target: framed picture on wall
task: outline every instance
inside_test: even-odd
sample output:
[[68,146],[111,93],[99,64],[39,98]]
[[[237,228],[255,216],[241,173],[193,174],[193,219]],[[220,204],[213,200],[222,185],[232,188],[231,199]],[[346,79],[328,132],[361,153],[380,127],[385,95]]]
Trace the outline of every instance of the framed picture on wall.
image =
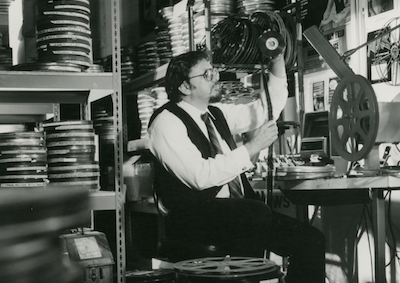
[[319,81],[317,81],[312,83],[312,89],[313,107],[313,111],[320,111],[325,110],[325,81],[323,80]]
[[375,16],[388,11],[393,10],[394,6],[394,0],[368,0],[368,16],[371,17]]
[[319,29],[324,32],[338,27],[343,26],[350,21],[351,17],[351,0],[329,0],[323,13],[322,18],[319,25]]

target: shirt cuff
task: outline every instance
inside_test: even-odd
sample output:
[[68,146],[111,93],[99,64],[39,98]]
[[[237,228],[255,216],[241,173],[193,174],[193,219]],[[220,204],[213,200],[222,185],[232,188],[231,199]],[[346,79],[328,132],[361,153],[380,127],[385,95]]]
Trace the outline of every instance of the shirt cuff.
[[241,174],[253,168],[255,166],[254,165],[251,161],[250,157],[246,148],[243,144],[242,146],[240,146],[233,151],[232,152],[234,155],[234,159],[237,167]]

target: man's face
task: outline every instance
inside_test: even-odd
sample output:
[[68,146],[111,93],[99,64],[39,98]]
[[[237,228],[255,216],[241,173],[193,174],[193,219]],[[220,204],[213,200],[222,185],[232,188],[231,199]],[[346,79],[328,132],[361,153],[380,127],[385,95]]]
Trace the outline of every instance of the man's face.
[[192,99],[199,100],[204,101],[202,102],[212,103],[220,101],[222,97],[222,94],[220,90],[219,84],[215,84],[219,79],[219,75],[210,81],[205,79],[203,75],[207,70],[214,69],[208,60],[202,60],[196,65],[192,68],[188,75],[188,82],[191,88],[191,95]]

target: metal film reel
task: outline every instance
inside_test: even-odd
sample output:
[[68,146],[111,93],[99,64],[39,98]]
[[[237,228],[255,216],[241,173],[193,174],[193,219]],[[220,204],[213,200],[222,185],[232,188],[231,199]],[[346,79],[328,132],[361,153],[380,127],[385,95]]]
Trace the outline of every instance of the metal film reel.
[[377,136],[379,123],[379,106],[373,89],[369,81],[360,75],[346,76],[339,83],[333,95],[329,115],[329,127],[331,134],[331,143],[340,156],[349,161],[357,161],[366,157],[373,147]]
[[369,45],[369,51],[373,54],[372,63],[381,79],[383,81],[390,85],[396,86],[400,84],[400,29],[398,28],[400,24],[400,17],[398,17],[390,20],[386,23],[376,36],[378,39],[372,41]]
[[174,268],[177,273],[196,277],[223,278],[223,279],[244,277],[249,276],[254,276],[276,271],[277,268],[275,262],[261,258],[239,257],[211,257],[207,258],[204,258],[188,260],[179,262],[174,265]]
[[282,53],[285,45],[283,37],[277,32],[273,31],[269,31],[264,33],[258,38],[258,45],[262,54],[269,58],[274,58],[278,56],[278,55]]

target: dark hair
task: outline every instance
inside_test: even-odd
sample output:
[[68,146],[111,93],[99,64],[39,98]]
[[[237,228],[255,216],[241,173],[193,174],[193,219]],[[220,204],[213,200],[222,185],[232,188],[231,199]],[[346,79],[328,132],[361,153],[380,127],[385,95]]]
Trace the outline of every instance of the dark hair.
[[178,89],[183,82],[188,79],[188,75],[191,69],[200,61],[204,59],[210,61],[211,57],[210,52],[202,50],[200,51],[190,51],[172,58],[168,66],[165,78],[165,88],[169,98],[171,101],[176,103],[182,100],[182,92]]

